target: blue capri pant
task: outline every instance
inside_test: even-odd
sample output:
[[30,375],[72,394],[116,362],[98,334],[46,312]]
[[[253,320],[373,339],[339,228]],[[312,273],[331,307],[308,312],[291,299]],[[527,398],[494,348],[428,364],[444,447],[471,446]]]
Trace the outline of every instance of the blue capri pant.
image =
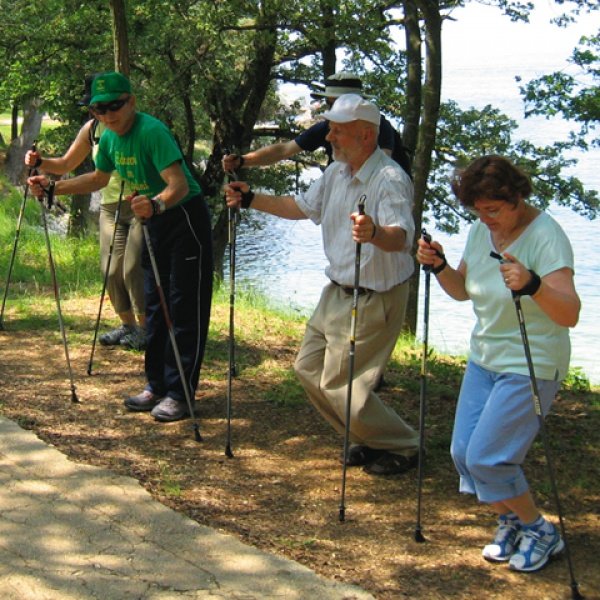
[[[486,503],[500,502],[521,495],[529,489],[521,466],[539,428],[539,421],[535,411],[529,377],[512,373],[495,373],[469,361],[462,383],[456,413],[451,448],[451,454],[460,477],[459,491],[465,493],[476,494],[479,500]],[[543,415],[547,415],[561,382],[537,379]]]

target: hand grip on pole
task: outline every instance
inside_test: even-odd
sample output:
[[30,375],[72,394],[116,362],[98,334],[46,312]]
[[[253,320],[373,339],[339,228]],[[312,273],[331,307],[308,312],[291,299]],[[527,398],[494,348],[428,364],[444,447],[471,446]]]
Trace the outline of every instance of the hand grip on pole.
[[[432,239],[431,235],[427,232],[425,228],[422,228],[421,233],[422,238],[426,243],[430,245],[431,243]],[[432,265],[423,265],[422,267],[424,272],[431,272],[432,269]]]

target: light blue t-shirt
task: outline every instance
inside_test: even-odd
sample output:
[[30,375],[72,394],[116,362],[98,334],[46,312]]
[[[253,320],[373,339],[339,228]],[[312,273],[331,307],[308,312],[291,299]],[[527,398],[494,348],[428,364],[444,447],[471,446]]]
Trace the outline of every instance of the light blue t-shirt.
[[[472,302],[477,321],[472,333],[470,347],[470,359],[481,366],[495,372],[507,372],[529,375],[517,314],[510,290],[505,286],[499,267],[499,262],[490,256],[490,251],[494,250],[489,229],[478,220],[472,227],[469,233],[463,256],[467,268],[466,289]],[[566,235],[558,223],[546,213],[541,213],[506,250],[528,268],[533,270],[541,277],[559,269],[567,267],[574,270],[574,261],[572,247]],[[536,377],[552,380],[564,378],[568,370],[570,355],[569,328],[555,324],[529,296],[522,296],[521,304]]]

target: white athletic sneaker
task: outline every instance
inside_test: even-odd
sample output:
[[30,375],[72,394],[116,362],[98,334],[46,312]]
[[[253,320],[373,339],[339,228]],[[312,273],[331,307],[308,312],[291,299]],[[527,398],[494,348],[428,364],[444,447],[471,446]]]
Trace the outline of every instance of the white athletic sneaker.
[[492,543],[485,546],[482,552],[483,557],[487,560],[497,562],[503,562],[508,561],[516,550],[516,542],[520,529],[520,522],[516,516],[512,517],[501,515],[498,519],[498,526]]
[[518,547],[514,554],[510,558],[509,565],[510,569],[523,572],[533,572],[541,569],[547,564],[551,557],[560,553],[564,548],[564,542],[554,525],[546,521],[541,525],[530,527],[522,526],[518,539]]

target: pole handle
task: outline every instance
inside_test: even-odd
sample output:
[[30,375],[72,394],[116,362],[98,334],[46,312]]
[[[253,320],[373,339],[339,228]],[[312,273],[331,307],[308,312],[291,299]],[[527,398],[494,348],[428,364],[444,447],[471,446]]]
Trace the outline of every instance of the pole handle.
[[[422,238],[427,244],[431,244],[432,238],[425,228],[422,228],[421,232],[421,236]],[[424,272],[428,273],[432,271],[432,265],[423,265],[422,267]]]
[[[227,174],[230,182],[231,181],[238,180],[238,177],[234,169],[227,172]],[[231,150],[227,147],[223,147],[223,156],[231,154]]]
[[359,198],[358,205],[358,211],[359,215],[364,215],[365,213],[365,209],[366,195],[364,194]]

